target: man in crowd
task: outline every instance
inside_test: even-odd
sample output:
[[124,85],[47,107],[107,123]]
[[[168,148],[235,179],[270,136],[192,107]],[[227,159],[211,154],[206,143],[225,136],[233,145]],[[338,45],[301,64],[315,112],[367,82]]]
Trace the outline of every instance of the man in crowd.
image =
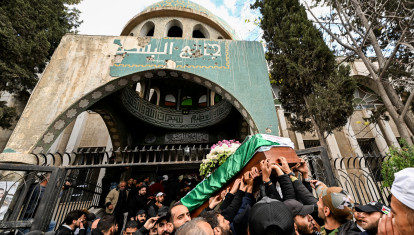
[[145,176],[143,179],[143,185],[147,187],[149,187],[150,181],[150,177],[149,176]]
[[378,227],[378,235],[400,235],[413,234],[414,230],[414,168],[407,168],[400,171],[395,174],[395,179],[392,185],[391,191],[392,195],[391,200],[391,207],[392,211],[388,215],[384,215],[380,220]]
[[137,230],[138,223],[137,222],[132,220],[133,221],[127,221],[126,226],[125,224],[125,228],[123,232],[123,235],[133,235]]
[[159,208],[163,207],[163,204],[165,196],[163,192],[158,192],[155,196],[155,202],[151,205],[150,206],[148,210],[148,216],[151,217],[155,217],[157,215]]
[[158,176],[156,179],[156,182],[150,186],[149,187],[148,191],[149,195],[153,195],[159,192],[165,193],[164,192],[164,187],[162,181],[163,183],[163,178],[162,176]]
[[202,217],[209,223],[212,228],[215,235],[222,234],[222,235],[226,235],[230,234],[230,221],[226,220],[224,216],[220,213],[220,211],[215,210],[212,210],[205,212]]
[[176,205],[175,205],[170,209],[171,213],[171,221],[174,227],[174,230],[176,230],[183,225],[189,221],[191,221],[191,216],[187,207],[183,205],[179,204],[178,204]]
[[[114,216],[110,215],[104,215],[99,221],[97,225],[96,231],[100,232],[100,234],[105,235],[113,235],[117,233],[118,231],[118,226],[116,222],[116,218]],[[99,234],[98,232],[97,234]]]
[[176,231],[176,235],[196,234],[203,235],[214,235],[214,233],[211,227],[204,218],[198,217],[186,223],[182,226]]
[[136,218],[135,216],[135,221],[138,223],[137,228],[141,228],[145,223],[147,219],[147,215],[145,211],[146,210],[139,210],[137,213]]
[[339,187],[327,187],[321,182],[317,182],[316,185],[317,186],[316,191],[319,198],[317,203],[318,209],[318,215],[324,222],[324,226],[321,227],[321,234],[326,235],[346,234],[349,235],[355,234],[360,234],[360,230],[356,226],[352,220],[353,216],[352,213],[352,209],[354,205],[352,200],[346,191]]
[[128,191],[130,191],[135,188],[135,185],[133,184],[134,180],[132,177],[128,179],[126,189]]
[[356,213],[354,213],[355,220],[357,225],[364,230],[361,234],[362,235],[376,235],[378,231],[378,224],[381,217],[385,214],[385,215],[390,213],[391,209],[382,204],[378,202],[371,202],[365,205],[359,205],[355,206],[355,209]]
[[66,216],[63,223],[58,229],[56,232],[56,235],[73,235],[76,228],[79,228],[79,235],[85,235],[86,233],[83,222],[86,218],[84,213],[80,210],[75,210],[70,212],[66,215]]
[[128,194],[129,199],[128,202],[128,220],[129,220],[135,216],[139,210],[147,210],[147,201],[146,197],[147,189],[145,186],[141,186],[138,190],[138,192],[137,194],[135,190],[132,190],[130,194]]
[[293,216],[291,212],[284,204],[284,203],[278,200],[270,198],[266,196],[258,202],[254,204],[251,210],[249,217],[249,232],[254,235],[257,234],[294,235],[295,233],[294,225]]
[[106,209],[106,213],[110,215],[114,215],[115,218],[118,225],[122,232],[122,229],[127,216],[127,204],[128,192],[126,189],[126,183],[125,181],[121,181],[118,186],[118,187],[110,191],[107,196],[105,202]]
[[300,235],[305,234],[309,235],[311,234],[315,234],[315,228],[314,223],[315,223],[311,215],[310,215],[314,210],[313,205],[304,205],[296,200],[292,199],[289,199],[284,201],[284,203],[291,212],[292,212],[294,221],[295,229]]

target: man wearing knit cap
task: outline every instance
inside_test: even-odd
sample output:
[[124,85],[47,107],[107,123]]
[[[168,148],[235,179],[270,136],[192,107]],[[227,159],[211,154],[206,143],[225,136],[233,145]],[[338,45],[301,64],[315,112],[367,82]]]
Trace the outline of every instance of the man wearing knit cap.
[[318,209],[318,216],[324,220],[325,225],[321,227],[321,235],[340,235],[345,234],[349,235],[354,234],[360,234],[360,230],[356,226],[352,220],[353,217],[352,212],[352,208],[355,206],[353,201],[346,191],[339,187],[327,187],[322,183],[318,181],[316,191],[319,198],[317,203]]
[[378,227],[378,234],[383,235],[398,235],[414,234],[414,168],[407,168],[400,171],[395,174],[395,179],[392,185],[391,192],[392,193],[391,204],[392,211],[387,215],[383,216],[380,220]]

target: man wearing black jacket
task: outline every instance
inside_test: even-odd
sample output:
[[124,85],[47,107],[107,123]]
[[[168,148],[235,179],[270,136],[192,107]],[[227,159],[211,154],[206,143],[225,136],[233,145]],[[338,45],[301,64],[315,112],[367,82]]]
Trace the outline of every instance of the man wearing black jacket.
[[144,210],[145,212],[149,211],[147,209],[147,202],[146,195],[147,189],[145,186],[141,186],[139,189],[137,194],[135,195],[129,195],[128,206],[128,221],[135,217],[136,216],[138,211],[140,210]]
[[79,227],[79,235],[85,235],[86,233],[85,229],[83,226],[83,222],[86,218],[84,213],[79,210],[75,210],[68,213],[63,223],[56,232],[56,235],[72,235],[74,234],[74,230]]

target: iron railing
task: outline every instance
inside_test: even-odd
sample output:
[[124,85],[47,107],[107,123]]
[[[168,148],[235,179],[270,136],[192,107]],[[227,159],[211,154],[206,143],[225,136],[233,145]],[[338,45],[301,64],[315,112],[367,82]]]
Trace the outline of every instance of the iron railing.
[[177,145],[139,146],[132,148],[127,147],[120,149],[106,151],[100,148],[93,148],[83,149],[82,151],[67,153],[46,153],[34,154],[39,165],[52,166],[61,166],[79,168],[83,166],[88,168],[93,167],[100,167],[104,164],[106,167],[117,166],[144,166],[164,164],[165,165],[172,164],[193,163],[200,164],[201,162],[210,151],[209,145],[201,145]]
[[[4,217],[0,224],[0,229],[19,230],[26,229],[46,231],[51,221],[61,224],[66,214],[71,210],[103,206],[99,204],[103,198],[101,185],[97,184],[99,168],[105,168],[131,166],[147,168],[154,166],[168,166],[176,170],[190,168],[197,169],[202,160],[210,150],[209,146],[147,146],[119,149],[112,151],[92,148],[76,152],[62,154],[58,153],[36,154],[39,163],[44,166],[36,165],[10,164],[0,163],[0,169],[3,173],[0,177],[0,184],[5,182],[9,185],[0,201],[0,208],[4,209]],[[388,205],[387,199],[390,194],[390,190],[382,186],[380,171],[383,157],[372,155],[356,157],[329,159],[326,150],[321,146],[297,151],[297,155],[307,160],[310,171],[311,177],[325,182],[329,186],[339,186],[347,190],[357,202],[364,204],[370,201],[380,201]],[[68,189],[61,189],[66,180],[72,183]],[[45,177],[49,178],[46,188],[42,188],[42,182]],[[42,196],[38,194],[41,190],[44,190]],[[15,185],[12,191],[10,185]],[[35,202],[32,206],[31,201]]]

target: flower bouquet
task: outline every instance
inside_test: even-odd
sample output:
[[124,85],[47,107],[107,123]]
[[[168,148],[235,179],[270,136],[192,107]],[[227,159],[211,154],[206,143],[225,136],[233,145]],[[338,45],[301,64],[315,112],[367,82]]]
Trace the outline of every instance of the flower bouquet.
[[209,176],[212,172],[226,161],[228,157],[230,157],[237,149],[241,144],[237,141],[233,140],[222,140],[212,146],[209,155],[208,153],[205,160],[204,158],[202,162],[200,165],[200,176]]

